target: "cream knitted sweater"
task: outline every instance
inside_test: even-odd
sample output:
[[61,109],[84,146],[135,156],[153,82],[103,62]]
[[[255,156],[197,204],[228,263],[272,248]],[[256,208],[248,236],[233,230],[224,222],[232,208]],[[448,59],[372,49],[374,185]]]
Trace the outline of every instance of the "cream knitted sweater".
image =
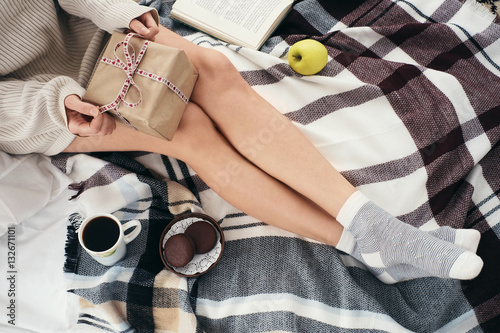
[[63,98],[71,94],[76,94],[82,97],[96,61],[102,49],[106,32],[127,28],[131,20],[152,9],[130,0],[58,0],[60,5],[64,11],[57,11],[53,0],[0,0],[0,149],[12,154],[41,153],[48,155],[54,155],[65,149],[75,137],[68,131]]

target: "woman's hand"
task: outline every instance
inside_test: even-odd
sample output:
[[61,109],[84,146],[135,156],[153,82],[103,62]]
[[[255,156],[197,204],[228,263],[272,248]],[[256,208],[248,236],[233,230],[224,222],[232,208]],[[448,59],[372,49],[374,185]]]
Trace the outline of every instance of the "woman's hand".
[[68,95],[64,101],[68,123],[68,128],[70,132],[78,136],[83,136],[108,135],[112,133],[116,127],[116,123],[113,117],[106,113],[100,114],[98,108],[94,105],[82,101],[78,95]]
[[143,38],[153,41],[155,36],[159,33],[159,28],[151,12],[147,12],[137,18],[132,20],[129,26],[131,30],[143,36]]

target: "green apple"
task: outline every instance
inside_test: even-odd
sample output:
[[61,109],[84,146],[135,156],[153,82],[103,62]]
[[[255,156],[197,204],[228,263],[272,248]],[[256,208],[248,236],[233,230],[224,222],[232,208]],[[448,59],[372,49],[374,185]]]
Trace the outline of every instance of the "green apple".
[[306,39],[295,43],[290,48],[288,55],[288,60],[289,64],[293,70],[302,75],[312,75],[317,73],[324,68],[328,61],[328,53],[326,47],[318,41],[311,39]]

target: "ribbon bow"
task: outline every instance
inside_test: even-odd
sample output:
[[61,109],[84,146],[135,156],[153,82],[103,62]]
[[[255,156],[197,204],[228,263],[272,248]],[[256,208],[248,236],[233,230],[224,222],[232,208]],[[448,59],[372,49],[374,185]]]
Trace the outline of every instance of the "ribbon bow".
[[[126,35],[123,41],[118,42],[114,48],[114,59],[102,57],[101,62],[120,68],[125,72],[126,78],[118,95],[112,102],[99,108],[100,114],[111,110],[120,118],[132,127],[134,127],[119,113],[118,109],[121,103],[122,103],[131,108],[138,106],[142,101],[142,93],[140,88],[135,82],[133,78],[135,74],[137,74],[151,79],[160,83],[164,84],[181,98],[182,101],[186,104],[188,103],[188,99],[182,92],[182,91],[171,82],[165,78],[138,68],[139,64],[146,52],[150,41],[145,41],[136,58],[134,47],[129,42],[131,38],[138,34],[130,33]],[[131,103],[125,100],[125,97],[129,91],[130,87],[134,87],[139,93],[139,97],[138,101]],[[117,53],[118,49],[123,45],[123,53],[125,57],[125,61],[121,60]]]

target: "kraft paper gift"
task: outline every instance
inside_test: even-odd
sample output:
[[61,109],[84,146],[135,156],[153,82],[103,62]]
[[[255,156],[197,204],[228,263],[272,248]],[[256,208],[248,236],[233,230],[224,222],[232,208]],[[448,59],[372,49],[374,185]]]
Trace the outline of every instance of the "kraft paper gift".
[[93,74],[83,99],[99,106],[100,112],[110,112],[132,127],[140,131],[154,136],[171,140],[182,116],[198,76],[197,72],[183,50],[170,47],[143,39],[133,33],[127,34],[114,32],[111,37]]

